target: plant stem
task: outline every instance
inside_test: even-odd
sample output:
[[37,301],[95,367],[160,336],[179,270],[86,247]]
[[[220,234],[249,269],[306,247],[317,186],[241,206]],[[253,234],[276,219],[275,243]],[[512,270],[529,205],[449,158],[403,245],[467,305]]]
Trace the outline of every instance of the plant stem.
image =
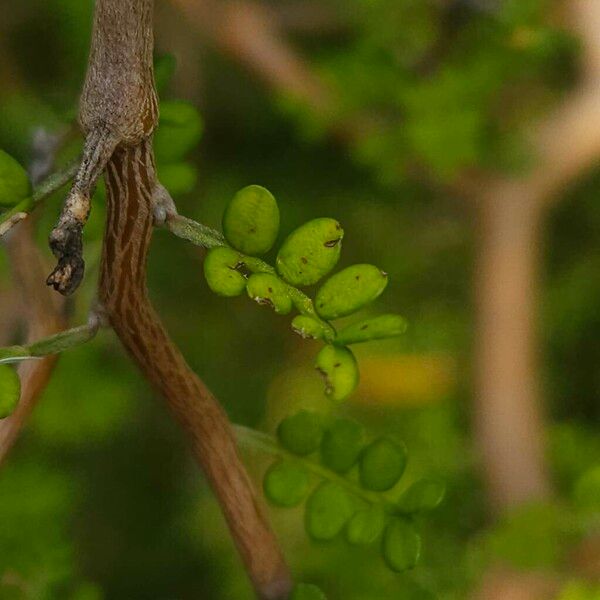
[[75,159],[62,169],[54,173],[48,177],[34,189],[32,196],[23,200],[8,211],[0,215],[0,238],[15,225],[22,220],[38,206],[43,201],[49,196],[60,189],[74,177],[78,167],[79,159]]
[[94,338],[101,325],[101,321],[94,313],[87,324],[66,330],[56,334],[39,340],[27,345],[19,346],[11,346],[0,349],[0,364],[7,363],[14,363],[55,354],[84,344]]

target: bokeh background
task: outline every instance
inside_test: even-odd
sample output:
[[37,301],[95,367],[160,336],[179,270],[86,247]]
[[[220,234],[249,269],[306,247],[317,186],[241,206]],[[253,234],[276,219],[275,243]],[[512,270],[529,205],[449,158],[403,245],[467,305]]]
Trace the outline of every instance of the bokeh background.
[[[222,300],[211,294],[202,276],[202,250],[157,231],[148,271],[152,298],[187,359],[220,399],[233,421],[271,432],[284,415],[304,407],[356,417],[374,434],[396,435],[407,444],[411,458],[405,480],[433,473],[447,481],[447,499],[435,513],[423,519],[424,547],[421,565],[404,576],[387,571],[376,551],[352,548],[340,541],[315,545],[304,534],[301,510],[270,510],[273,523],[296,576],[319,584],[333,600],[557,598],[564,600],[599,600],[600,427],[600,13],[598,0],[282,0],[275,2],[184,0],[156,0],[156,49],[162,101],[186,100],[200,110],[204,133],[196,148],[172,167],[167,138],[158,162],[183,214],[218,228],[224,205],[240,187],[256,182],[274,192],[282,212],[281,237],[308,219],[320,216],[338,217],[346,230],[341,265],[371,261],[390,273],[390,285],[372,312],[401,312],[411,324],[405,337],[357,348],[362,378],[359,390],[340,408],[327,400],[311,365],[316,347],[291,334],[288,321],[244,299]],[[138,600],[179,599],[242,600],[253,597],[219,510],[165,406],[135,370],[112,333],[103,331],[93,343],[63,355],[19,442],[0,471],[0,599]],[[62,131],[74,121],[87,58],[93,3],[89,0],[0,0],[0,146],[28,166],[36,130]],[[86,284],[68,304],[70,323],[83,323],[94,295],[104,211],[100,188],[86,234]],[[19,297],[4,251],[0,255],[0,343],[19,341],[28,303]],[[45,239],[58,213],[62,194],[55,194],[36,215],[38,250],[50,261]],[[247,452],[246,460],[258,483],[269,457]],[[60,161],[81,147],[76,135]]]

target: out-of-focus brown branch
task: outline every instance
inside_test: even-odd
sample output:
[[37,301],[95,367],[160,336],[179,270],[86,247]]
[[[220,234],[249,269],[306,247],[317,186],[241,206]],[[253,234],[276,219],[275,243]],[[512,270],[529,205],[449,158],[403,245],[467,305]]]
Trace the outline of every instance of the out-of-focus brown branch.
[[323,81],[311,70],[303,59],[292,47],[280,32],[276,15],[265,6],[249,0],[231,0],[224,2],[216,2],[212,0],[171,0],[172,4],[181,10],[195,27],[203,33],[217,48],[253,73],[270,88],[281,94],[289,95],[305,103],[310,109],[319,114],[328,113],[332,104],[331,93]]
[[[28,343],[55,333],[65,328],[64,299],[53,294],[44,283],[48,266],[44,261],[41,253],[34,240],[34,223],[32,219],[28,219],[16,225],[3,237],[13,278],[20,297],[21,312],[13,316],[21,318],[26,326]],[[58,356],[50,356],[43,359],[24,362],[19,368],[19,374],[21,381],[21,395],[19,403],[15,411],[11,416],[0,421],[0,465],[14,444],[23,426],[48,382]],[[35,157],[31,164],[30,173],[35,184],[40,181],[51,171],[58,141],[39,132],[34,140],[34,149]]]

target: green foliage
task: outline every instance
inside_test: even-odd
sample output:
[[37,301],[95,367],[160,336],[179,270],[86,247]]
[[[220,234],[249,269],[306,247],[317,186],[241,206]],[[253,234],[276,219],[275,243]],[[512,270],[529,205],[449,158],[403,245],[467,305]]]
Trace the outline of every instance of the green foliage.
[[468,169],[489,167],[515,171],[525,166],[521,129],[564,90],[565,85],[572,81],[577,45],[567,33],[548,23],[549,4],[546,0],[489,3],[471,2],[434,3],[415,0],[351,0],[347,13],[353,15],[351,32],[345,42],[318,54],[320,72],[338,93],[328,111],[311,111],[288,100],[284,106],[301,123],[303,132],[324,136],[327,131],[349,129],[353,133],[362,119],[370,123],[360,135],[355,135],[354,155],[357,160],[368,165],[384,184],[399,185],[415,172],[438,181],[451,181]]
[[389,314],[363,320],[347,326],[339,331],[335,341],[339,344],[346,345],[399,336],[406,332],[407,326],[407,321],[399,315]]
[[163,101],[160,105],[160,116],[159,125],[154,135],[154,147],[156,158],[160,163],[171,164],[182,160],[198,143],[203,133],[203,122],[196,108],[189,103],[182,101]]
[[161,164],[158,169],[158,175],[161,183],[170,193],[174,197],[189,193],[195,188],[198,177],[197,169],[194,165],[187,162]]
[[367,508],[357,511],[348,523],[346,530],[346,538],[350,544],[357,545],[368,545],[374,543],[380,537],[385,525],[386,517],[385,512],[381,506],[374,505]]
[[325,379],[326,385],[325,392],[333,399],[337,401],[345,400],[357,387],[359,379],[359,375],[357,363],[353,354],[348,348],[330,345],[326,345],[321,349],[316,358],[316,367]]
[[[382,537],[381,551],[389,567],[396,572],[411,569],[416,563],[420,550],[420,537],[411,520],[413,515],[432,509],[440,503],[443,495],[443,485],[437,480],[431,478],[420,480],[409,488],[400,501],[385,493],[401,478],[406,462],[406,451],[404,446],[385,437],[378,437],[364,448],[364,433],[360,425],[346,418],[331,418],[323,434],[322,420],[314,413],[304,410],[283,419],[278,428],[279,445],[269,436],[243,428],[242,441],[247,440],[251,446],[256,445],[281,458],[267,470],[263,484],[267,499],[277,506],[297,506],[306,496],[310,473],[319,481],[306,502],[304,518],[306,532],[311,539],[322,542],[334,539],[344,531],[345,540],[351,545],[360,546],[374,545]],[[358,482],[351,470],[360,458]],[[317,455],[309,457],[318,447],[320,451]]]
[[328,330],[324,325],[323,322],[307,315],[300,314],[293,318],[291,325],[293,331],[305,339],[327,340]]
[[227,247],[218,247],[209,250],[204,261],[204,274],[207,282],[211,290],[218,295],[228,297],[233,297],[242,294],[246,287],[246,278],[239,272],[238,267],[241,263],[241,256],[235,251]]
[[0,208],[5,208],[14,206],[31,195],[31,185],[28,175],[21,165],[11,156],[4,151],[0,149]]
[[279,211],[275,198],[263,186],[251,185],[240,190],[227,206],[223,218],[224,237],[233,247],[222,246],[219,234],[210,230],[210,240],[206,242],[205,227],[197,223],[199,245],[213,246],[207,254],[204,271],[208,285],[217,295],[233,297],[241,294],[245,287],[250,298],[273,309],[277,314],[288,314],[295,307],[299,312],[292,321],[292,329],[304,338],[323,340],[326,344],[317,355],[316,367],[325,378],[326,392],[333,400],[342,401],[355,390],[359,380],[358,366],[355,357],[343,342],[354,343],[400,335],[406,328],[405,320],[396,315],[385,315],[347,326],[339,339],[328,320],[353,313],[377,298],[387,286],[387,275],[372,265],[360,264],[349,267],[332,276],[317,292],[317,311],[311,299],[294,286],[314,284],[323,277],[337,264],[340,255],[343,230],[338,222],[329,218],[313,219],[293,231],[282,244],[276,258],[277,270],[253,255],[268,252],[277,237],[279,226]]
[[344,233],[340,224],[332,218],[319,218],[309,221],[292,232],[284,241],[277,256],[276,264],[279,274],[289,283],[295,286],[305,286],[315,284],[332,270],[338,262],[341,250],[341,244]]
[[309,480],[308,474],[302,466],[289,462],[282,461],[274,464],[270,467],[265,476],[263,482],[263,488],[266,496],[273,504],[283,507],[292,507],[297,505],[302,502],[308,492]]
[[317,311],[322,318],[329,320],[335,319],[352,314],[378,298],[386,287],[388,279],[387,274],[372,265],[364,264],[351,266],[337,273],[328,279],[317,292],[315,299],[315,304]]
[[385,559],[389,567],[395,571],[401,572],[415,567],[419,559],[421,548],[421,540],[412,523],[406,519],[396,518],[387,526],[384,534],[382,550]]
[[312,584],[299,583],[296,584],[292,593],[289,600],[327,600],[325,594],[316,586]]
[[7,418],[14,410],[18,403],[20,395],[20,380],[16,371],[12,368],[6,365],[0,365],[0,419]]
[[317,450],[320,446],[323,435],[323,430],[322,417],[317,413],[305,410],[303,410],[295,414],[287,417],[279,424],[277,431],[278,438],[282,446],[294,454],[301,456],[307,455]]
[[227,207],[223,217],[223,231],[228,242],[236,249],[248,255],[262,255],[269,251],[275,242],[279,231],[279,209],[276,201],[272,194],[265,188],[257,185],[250,185],[238,191]]
[[342,530],[352,515],[354,509],[352,500],[347,491],[335,483],[325,482],[318,486],[309,498],[306,508],[305,519],[306,529],[311,538],[317,541],[328,541],[336,537]]
[[389,438],[380,438],[372,443],[363,450],[359,463],[361,484],[367,489],[380,492],[389,490],[397,483],[403,474],[407,463],[407,452],[405,447]]
[[434,509],[443,501],[445,494],[445,483],[437,479],[420,479],[413,483],[402,495],[397,505],[399,510],[404,513],[415,513],[427,511]]
[[292,301],[288,293],[287,287],[276,275],[269,273],[256,273],[249,276],[246,286],[248,296],[259,304],[266,305],[272,308],[278,314],[285,315],[292,311]]
[[349,419],[336,419],[327,429],[323,436],[321,447],[321,459],[323,464],[335,472],[343,474],[347,472],[356,464],[364,444],[364,431],[362,426],[358,423]]

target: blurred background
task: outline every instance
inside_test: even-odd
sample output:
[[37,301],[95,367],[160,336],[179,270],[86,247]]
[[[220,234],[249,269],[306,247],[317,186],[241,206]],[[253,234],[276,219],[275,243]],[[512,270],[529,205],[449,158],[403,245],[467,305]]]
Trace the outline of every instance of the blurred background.
[[[316,347],[290,334],[288,321],[241,298],[223,301],[210,293],[202,276],[202,251],[157,231],[148,268],[151,297],[189,362],[218,396],[233,421],[271,432],[281,418],[303,406],[355,417],[374,434],[392,434],[404,440],[411,454],[406,481],[428,473],[444,478],[448,491],[442,507],[423,520],[423,558],[416,570],[401,576],[386,569],[378,553],[337,542],[315,545],[305,535],[301,511],[269,509],[273,523],[296,577],[319,584],[332,599],[356,600],[600,598],[600,307],[600,3],[596,0],[309,0],[252,1],[156,0],[156,52],[161,101],[187,100],[202,114],[204,136],[190,154],[173,162],[170,141],[157,140],[158,172],[176,197],[181,213],[219,229],[223,207],[238,189],[254,182],[270,189],[282,211],[281,237],[311,217],[338,217],[346,230],[341,265],[370,261],[390,273],[390,286],[372,312],[400,312],[411,324],[405,337],[357,348],[362,380],[359,389],[341,408],[330,404],[312,367]],[[111,332],[102,332],[94,342],[63,356],[0,474],[0,599],[250,599],[251,591],[217,506],[166,406],[135,370]],[[63,131],[74,121],[87,58],[93,7],[91,0],[0,0],[0,146],[30,166],[36,130]],[[34,271],[0,252],[0,344],[17,342],[30,324],[33,299],[23,300],[17,275]],[[104,215],[103,194],[99,189],[86,235],[86,283],[67,306],[69,323],[83,323],[94,296]],[[45,240],[57,216],[63,194],[55,194],[36,215],[35,234],[40,260],[51,262]],[[269,458],[247,453],[247,462],[258,483]],[[75,154],[82,145],[75,135],[64,155]]]

